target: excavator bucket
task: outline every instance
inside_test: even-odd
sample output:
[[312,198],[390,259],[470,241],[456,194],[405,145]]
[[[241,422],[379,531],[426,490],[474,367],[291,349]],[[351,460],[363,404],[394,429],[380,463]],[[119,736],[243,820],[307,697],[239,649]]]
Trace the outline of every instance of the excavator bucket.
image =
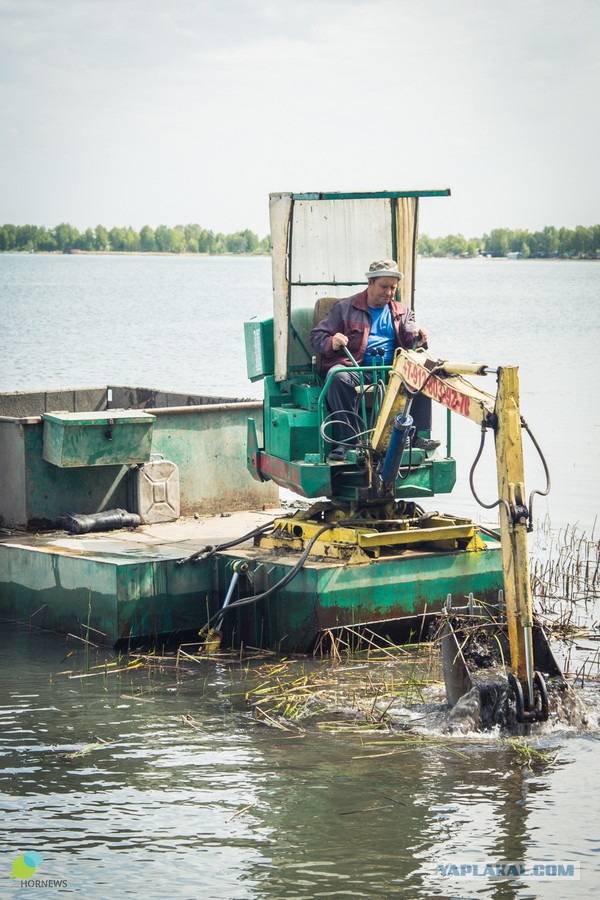
[[447,699],[453,710],[451,717],[457,718],[462,703],[470,703],[470,708],[478,710],[474,727],[482,730],[496,726],[509,728],[547,719],[549,714],[549,691],[567,689],[563,674],[555,658],[543,628],[538,622],[532,625],[533,674],[532,683],[523,685],[512,670],[507,623],[472,603],[465,607],[445,610],[440,622],[442,662]]

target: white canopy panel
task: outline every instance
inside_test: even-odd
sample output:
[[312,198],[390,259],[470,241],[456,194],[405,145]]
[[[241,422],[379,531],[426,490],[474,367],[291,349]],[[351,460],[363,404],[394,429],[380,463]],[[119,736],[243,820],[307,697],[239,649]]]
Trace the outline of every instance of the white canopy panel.
[[361,198],[341,200],[296,200],[293,207],[290,262],[291,266],[290,279],[291,285],[300,283],[309,284],[351,283],[366,284],[365,273],[372,260],[393,258],[392,225],[392,201],[388,199]]

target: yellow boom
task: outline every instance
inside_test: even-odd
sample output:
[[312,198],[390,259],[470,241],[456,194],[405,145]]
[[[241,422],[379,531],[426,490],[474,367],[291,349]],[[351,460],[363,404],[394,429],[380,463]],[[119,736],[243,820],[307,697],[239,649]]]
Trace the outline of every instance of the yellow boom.
[[[372,439],[373,447],[382,452],[387,445],[394,417],[405,409],[412,392],[419,391],[452,411],[494,431],[495,439],[503,570],[506,610],[512,669],[533,707],[533,686],[532,603],[527,545],[527,535],[529,514],[525,494],[518,374],[518,367],[504,367],[493,371],[478,363],[464,364],[436,360],[424,350],[399,350],[396,356],[388,387]],[[465,374],[485,374],[492,371],[497,374],[498,387],[496,397],[479,389],[464,378]]]

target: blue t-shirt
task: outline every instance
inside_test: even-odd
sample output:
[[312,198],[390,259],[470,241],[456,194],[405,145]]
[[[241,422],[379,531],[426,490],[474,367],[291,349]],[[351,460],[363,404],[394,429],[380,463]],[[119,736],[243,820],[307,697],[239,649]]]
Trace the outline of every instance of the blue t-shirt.
[[[369,366],[374,365],[372,354],[372,350],[376,348],[384,348],[384,356],[383,363],[389,365],[392,363],[395,346],[395,334],[391,314],[390,305],[384,307],[380,308],[369,308],[372,322],[369,336],[365,353],[363,358],[362,365]],[[376,362],[380,363],[380,358],[376,356]]]

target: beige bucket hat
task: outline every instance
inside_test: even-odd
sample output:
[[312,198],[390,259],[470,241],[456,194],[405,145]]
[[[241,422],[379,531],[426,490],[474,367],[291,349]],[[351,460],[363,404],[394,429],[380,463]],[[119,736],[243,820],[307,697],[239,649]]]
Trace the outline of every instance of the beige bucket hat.
[[371,279],[381,277],[392,277],[400,280],[404,277],[403,273],[398,270],[398,263],[394,260],[378,260],[371,263],[369,267],[369,271],[364,274],[367,279]]

